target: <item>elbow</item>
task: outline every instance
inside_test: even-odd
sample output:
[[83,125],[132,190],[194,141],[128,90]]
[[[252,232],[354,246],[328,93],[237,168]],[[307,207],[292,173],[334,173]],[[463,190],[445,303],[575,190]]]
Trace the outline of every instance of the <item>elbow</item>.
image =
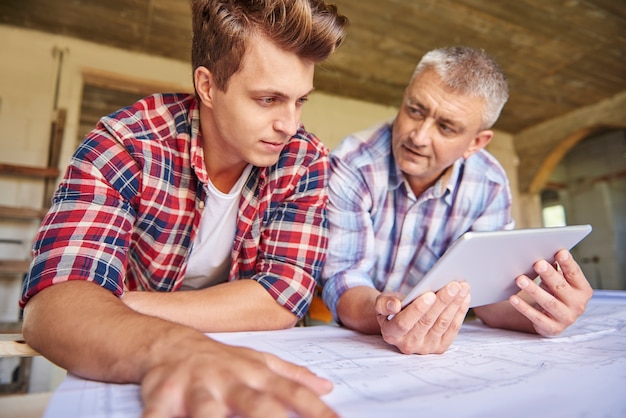
[[292,312],[285,307],[281,306],[279,311],[267,312],[266,319],[260,322],[257,322],[258,326],[256,330],[280,330],[293,328],[295,326],[299,323],[300,319],[297,315]]
[[299,323],[301,319],[296,315],[290,311],[286,310],[288,314],[283,316],[281,314],[281,318],[274,322],[277,330],[284,329],[289,329],[295,327]]
[[31,317],[27,314],[27,309],[25,309],[24,314],[21,331],[22,335],[22,336],[27,343],[32,346],[31,342],[33,337],[32,337],[34,333],[32,321],[28,319]]
[[291,317],[288,321],[284,321],[281,328],[279,329],[287,329],[295,327],[300,321],[300,319],[296,316],[294,314],[292,319]]
[[42,338],[41,333],[41,327],[39,321],[35,318],[32,307],[29,302],[24,309],[24,312],[21,330],[22,337],[24,341],[29,347],[38,352],[41,352],[43,347],[41,342]]

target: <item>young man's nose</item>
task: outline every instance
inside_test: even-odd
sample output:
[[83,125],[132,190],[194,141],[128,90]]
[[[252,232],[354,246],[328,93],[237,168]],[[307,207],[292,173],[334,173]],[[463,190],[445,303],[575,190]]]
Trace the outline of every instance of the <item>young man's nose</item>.
[[278,131],[283,132],[286,136],[290,137],[294,135],[297,131],[298,127],[300,123],[300,112],[297,108],[289,106],[285,108],[285,109],[280,116],[274,123],[274,128]]

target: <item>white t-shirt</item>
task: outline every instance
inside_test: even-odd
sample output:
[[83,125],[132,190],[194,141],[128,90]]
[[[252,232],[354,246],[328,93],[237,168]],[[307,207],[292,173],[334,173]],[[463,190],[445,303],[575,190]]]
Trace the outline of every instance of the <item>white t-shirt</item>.
[[227,194],[221,192],[209,180],[208,184],[204,185],[206,193],[205,207],[202,214],[197,234],[190,253],[182,288],[184,290],[205,288],[226,281],[230,268],[230,258],[235,236],[240,197],[242,188],[250,173],[252,166],[248,165],[237,182]]

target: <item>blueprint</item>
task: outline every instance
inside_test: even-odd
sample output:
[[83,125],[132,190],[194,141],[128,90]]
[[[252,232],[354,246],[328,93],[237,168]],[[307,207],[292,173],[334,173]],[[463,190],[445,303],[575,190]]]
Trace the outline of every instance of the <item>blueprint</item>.
[[[383,341],[380,336],[366,336],[335,326],[317,326],[280,331],[210,334],[214,338],[230,344],[253,347],[258,350],[271,352],[289,361],[306,366],[317,374],[334,382],[334,390],[323,399],[343,417],[502,417],[626,417],[626,292],[596,292],[583,316],[560,337],[546,338],[522,333],[491,329],[476,321],[466,322],[451,348],[442,355],[404,355]],[[140,417],[141,409],[138,386],[96,383],[69,376],[55,393],[44,418],[65,417],[69,416],[130,418]]]

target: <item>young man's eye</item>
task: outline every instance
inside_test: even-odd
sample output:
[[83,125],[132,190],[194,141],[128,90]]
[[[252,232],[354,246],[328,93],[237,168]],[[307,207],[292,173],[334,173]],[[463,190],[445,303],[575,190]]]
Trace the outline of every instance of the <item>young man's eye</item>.
[[303,97],[297,100],[298,104],[302,105],[306,102],[308,101],[308,97]]
[[265,105],[269,105],[275,102],[275,98],[271,97],[264,97],[259,99],[260,102]]

